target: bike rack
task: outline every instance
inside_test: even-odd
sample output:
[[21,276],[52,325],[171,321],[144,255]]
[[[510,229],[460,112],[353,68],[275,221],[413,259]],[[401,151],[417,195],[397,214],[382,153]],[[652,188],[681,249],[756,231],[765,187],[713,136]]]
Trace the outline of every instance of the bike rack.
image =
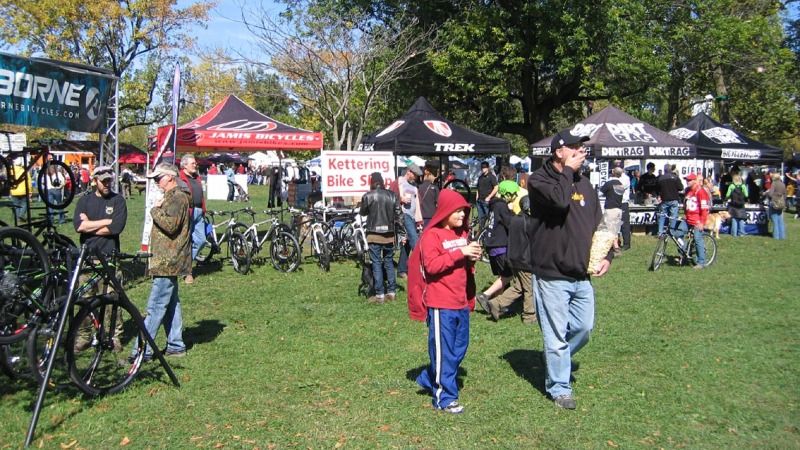
[[153,349],[153,353],[158,359],[171,380],[176,387],[181,387],[178,379],[162,353],[144,326],[143,318],[136,307],[130,301],[119,282],[114,275],[104,256],[96,250],[91,250],[84,244],[81,249],[70,279],[67,298],[62,307],[53,345],[54,350],[48,357],[45,371],[34,408],[31,420],[24,445],[25,448],[29,448],[34,436],[39,417],[43,404],[54,364],[61,342],[65,326],[68,318],[68,314],[74,303],[73,297],[78,284],[78,279],[88,254],[96,258],[103,267],[105,280],[113,285],[114,289],[122,303],[126,303],[131,307],[132,315],[140,332],[145,336],[148,345]]

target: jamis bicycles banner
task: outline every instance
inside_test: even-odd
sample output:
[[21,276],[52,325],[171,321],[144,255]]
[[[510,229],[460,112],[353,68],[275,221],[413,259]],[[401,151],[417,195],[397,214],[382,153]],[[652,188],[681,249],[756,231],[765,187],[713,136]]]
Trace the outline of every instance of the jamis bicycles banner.
[[0,52],[0,122],[19,125],[88,132],[102,132],[105,125],[107,104],[115,77],[99,69],[81,65],[36,58],[25,58]]
[[392,152],[364,152],[342,151],[322,151],[321,160],[322,191],[324,197],[351,196],[360,196],[369,191],[370,174],[374,172],[380,172],[385,184],[388,188],[394,180],[395,159]]

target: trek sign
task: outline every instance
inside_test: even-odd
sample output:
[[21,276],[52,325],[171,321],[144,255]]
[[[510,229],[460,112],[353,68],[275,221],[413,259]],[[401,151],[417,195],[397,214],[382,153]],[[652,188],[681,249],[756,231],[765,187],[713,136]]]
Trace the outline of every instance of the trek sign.
[[47,60],[31,59],[0,53],[0,122],[20,125],[59,129],[68,131],[101,132],[105,125],[107,104],[113,80],[113,76]]
[[370,190],[370,174],[374,172],[380,172],[387,188],[394,179],[395,158],[391,152],[381,152],[322,151],[321,158],[322,195],[326,198],[344,196],[360,196]]

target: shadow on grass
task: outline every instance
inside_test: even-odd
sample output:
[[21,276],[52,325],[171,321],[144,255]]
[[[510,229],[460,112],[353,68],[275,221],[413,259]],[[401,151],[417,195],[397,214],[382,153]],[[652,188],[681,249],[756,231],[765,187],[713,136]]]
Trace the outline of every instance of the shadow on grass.
[[[412,369],[408,370],[406,374],[406,379],[416,382],[417,378],[421,373],[429,368],[428,364]],[[464,379],[467,375],[467,371],[463,367],[459,367],[457,373],[456,382],[459,390],[463,389],[464,383]],[[422,395],[431,395],[431,392],[429,390],[421,388],[417,392],[417,394]]]
[[544,384],[545,374],[545,368],[542,362],[542,352],[538,350],[527,350],[517,349],[502,355],[502,358],[507,361],[516,374],[527,381],[544,395],[547,395]]
[[221,271],[223,268],[223,261],[219,257],[207,263],[200,263],[196,264],[193,270],[194,276],[199,276],[206,275],[217,272]]
[[193,325],[195,326],[184,328],[183,335],[187,345],[187,349],[191,349],[197,344],[203,344],[211,342],[223,332],[225,325],[217,320],[202,320]]

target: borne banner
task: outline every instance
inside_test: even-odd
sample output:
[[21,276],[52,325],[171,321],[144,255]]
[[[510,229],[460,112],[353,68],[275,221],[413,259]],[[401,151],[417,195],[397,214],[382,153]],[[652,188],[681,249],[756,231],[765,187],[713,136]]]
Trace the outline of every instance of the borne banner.
[[0,122],[19,125],[88,132],[102,132],[106,122],[106,111],[114,76],[100,71],[92,71],[90,67],[36,58],[25,58],[0,52]]
[[324,198],[352,196],[360,196],[369,191],[370,173],[377,172],[381,173],[386,187],[388,188],[395,178],[395,159],[392,152],[382,152],[322,151],[321,160],[322,191]]

